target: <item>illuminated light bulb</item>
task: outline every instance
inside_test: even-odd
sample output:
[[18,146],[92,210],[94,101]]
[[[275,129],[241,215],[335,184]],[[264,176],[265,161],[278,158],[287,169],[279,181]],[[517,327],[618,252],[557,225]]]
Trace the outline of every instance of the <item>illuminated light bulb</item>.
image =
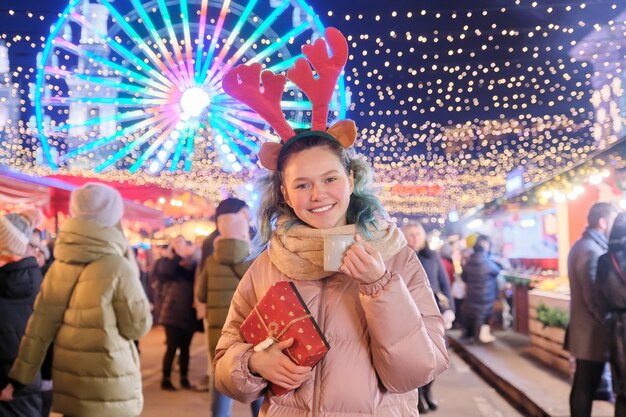
[[180,105],[184,113],[188,114],[193,117],[197,117],[209,106],[211,101],[209,95],[203,88],[197,87],[192,87],[185,90],[182,95],[180,101]]
[[589,183],[594,184],[592,185],[597,185],[603,182],[603,177],[600,175],[598,174],[594,174],[589,177]]
[[582,195],[585,191],[585,188],[583,186],[579,185],[578,185],[573,188],[573,192],[578,195]]
[[610,175],[610,171],[608,170],[603,170],[601,174],[603,176],[601,177],[608,178]]
[[561,203],[566,201],[566,196],[563,194],[559,192],[555,192],[554,195],[554,201],[558,203]]
[[206,228],[198,226],[194,228],[194,232],[196,236],[208,236],[210,233],[210,231]]
[[149,170],[151,173],[155,173],[158,172],[160,165],[158,161],[154,161],[150,164],[149,169]]
[[619,201],[619,205],[621,209],[626,210],[626,199],[622,199]]
[[480,219],[475,219],[468,223],[467,228],[471,230],[476,229],[482,225],[483,223],[484,222]]

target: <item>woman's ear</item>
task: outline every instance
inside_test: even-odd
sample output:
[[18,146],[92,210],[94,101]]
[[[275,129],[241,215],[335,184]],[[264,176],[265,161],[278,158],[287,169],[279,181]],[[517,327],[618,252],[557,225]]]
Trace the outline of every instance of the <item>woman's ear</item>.
[[287,192],[284,186],[282,184],[280,187],[280,190],[282,194],[285,201],[289,207],[292,207],[290,202],[288,196]]
[[354,190],[354,171],[352,170],[350,170],[349,175],[349,184],[350,194],[352,194]]

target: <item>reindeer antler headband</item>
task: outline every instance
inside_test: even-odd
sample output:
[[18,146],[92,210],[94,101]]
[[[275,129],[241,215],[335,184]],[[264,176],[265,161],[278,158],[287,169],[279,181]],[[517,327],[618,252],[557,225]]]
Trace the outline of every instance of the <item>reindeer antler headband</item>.
[[[269,124],[281,138],[281,143],[267,142],[262,144],[258,156],[261,163],[267,169],[276,170],[280,153],[299,139],[316,134],[338,142],[345,148],[351,147],[356,138],[356,126],[352,120],[341,120],[326,130],[327,118],[331,99],[338,79],[347,61],[348,55],[348,44],[341,32],[334,28],[327,28],[324,33],[326,41],[320,38],[313,44],[303,46],[302,51],[307,59],[301,58],[297,60],[295,66],[287,72],[287,77],[275,74],[269,70],[261,71],[262,67],[260,63],[254,63],[250,65],[240,65],[227,72],[222,81],[222,87],[227,94],[245,104],[253,110]],[[312,103],[312,130],[297,134],[288,123],[280,107],[280,103],[287,78],[302,90]],[[314,77],[311,66],[315,69],[318,78]],[[332,56],[328,55],[327,43],[332,52]]]

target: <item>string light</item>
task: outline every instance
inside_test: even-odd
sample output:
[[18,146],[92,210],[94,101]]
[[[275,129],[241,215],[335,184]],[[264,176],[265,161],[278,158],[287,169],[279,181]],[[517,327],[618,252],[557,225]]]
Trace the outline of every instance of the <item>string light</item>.
[[[392,10],[384,5],[358,8],[353,6],[320,12],[325,24],[339,27],[350,41],[351,53],[345,76],[350,103],[347,116],[356,120],[360,129],[356,149],[375,166],[375,185],[388,211],[410,215],[422,215],[434,224],[452,211],[462,214],[471,208],[502,197],[507,173],[523,165],[525,183],[541,183],[563,169],[575,165],[597,150],[609,146],[623,135],[626,113],[623,102],[624,54],[625,7],[611,2],[559,3],[544,1],[523,2],[516,0],[498,6],[476,7],[464,2],[451,10],[436,5]],[[224,173],[215,161],[224,156],[209,145],[209,139],[199,138],[193,150],[192,172],[182,175],[165,169],[156,175],[145,170],[131,174],[116,170],[99,174],[106,179],[132,180],[197,191],[212,199],[220,199],[224,189],[235,190],[255,177],[256,159],[250,154],[252,165],[238,172]],[[0,161],[18,169],[45,174],[50,171],[36,164],[39,149],[34,128],[23,122],[4,129]],[[23,120],[32,114],[26,83],[33,82],[33,62],[30,67],[13,65],[5,85],[13,86],[24,103],[18,104]],[[4,32],[0,37],[9,48],[29,48],[35,56],[45,39],[34,34]],[[52,15],[35,10],[11,10],[0,11],[5,16],[49,25]],[[540,190],[554,200],[579,195],[581,185],[569,180],[558,188]],[[63,173],[81,175],[80,162],[86,162],[95,154],[86,154]],[[59,68],[71,69],[71,55],[58,53]],[[49,139],[63,154],[65,138],[60,134]],[[254,44],[256,52],[272,44],[265,37]],[[598,54],[596,43],[613,54]],[[209,138],[212,132],[199,130],[199,135]],[[120,165],[133,163],[131,157],[122,159]],[[584,40],[589,33],[597,33],[596,38]],[[150,16],[158,14],[158,9],[148,10]],[[157,44],[148,45],[157,53]],[[252,134],[247,138],[258,141]]]

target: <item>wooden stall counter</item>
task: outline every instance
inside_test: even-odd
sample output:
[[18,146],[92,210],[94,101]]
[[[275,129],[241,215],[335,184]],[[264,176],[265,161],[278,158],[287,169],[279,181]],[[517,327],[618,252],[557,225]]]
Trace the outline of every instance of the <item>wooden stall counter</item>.
[[546,291],[535,289],[528,292],[528,302],[529,336],[531,345],[530,353],[539,360],[565,374],[569,374],[569,352],[563,349],[563,345],[565,337],[565,328],[569,319],[569,312],[570,298],[569,294],[552,291]]

